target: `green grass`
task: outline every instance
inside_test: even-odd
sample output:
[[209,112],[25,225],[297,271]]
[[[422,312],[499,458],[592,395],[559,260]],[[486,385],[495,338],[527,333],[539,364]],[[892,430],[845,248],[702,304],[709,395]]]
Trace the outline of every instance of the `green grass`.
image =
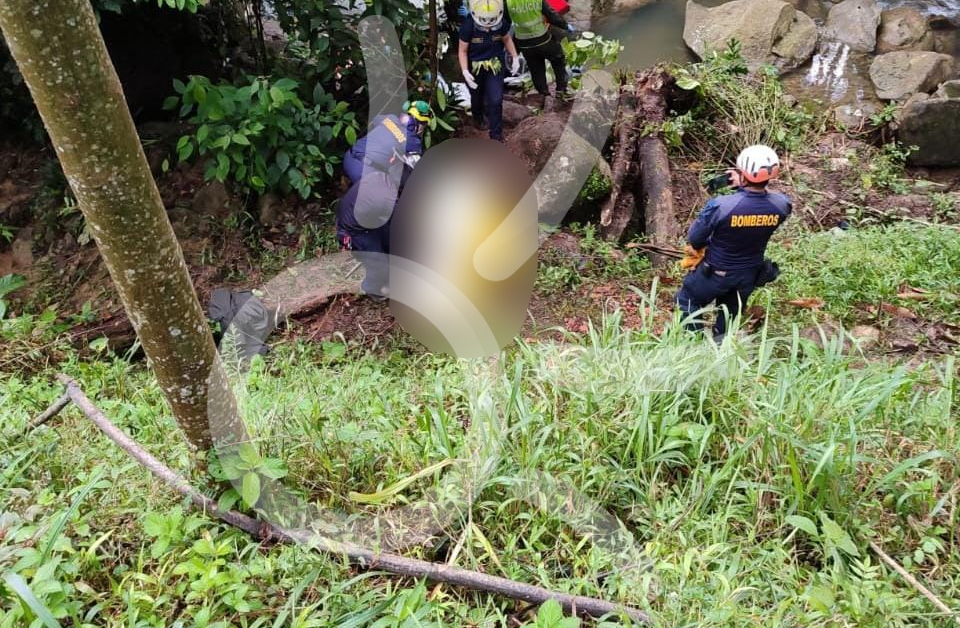
[[[370,355],[337,345],[284,344],[254,367],[246,383],[245,406],[264,455],[284,459],[289,473],[283,481],[307,500],[354,515],[377,515],[412,502],[464,469],[461,463],[405,481],[430,466],[478,451],[488,464],[472,505],[455,510],[444,531],[405,552],[563,590],[618,600],[646,609],[660,626],[942,626],[945,619],[871,555],[866,542],[873,538],[954,607],[960,603],[960,556],[955,488],[960,475],[953,361],[910,370],[843,356],[836,342],[820,350],[791,333],[778,340],[762,335],[718,347],[670,328],[662,337],[621,330],[615,317],[570,342],[519,344],[504,355],[502,371],[479,370],[474,363],[402,353]],[[59,393],[47,372],[30,377],[7,374],[0,379],[0,413],[5,444],[0,445],[0,572],[18,575],[60,625],[196,626],[505,626],[516,605],[503,599],[350,570],[340,560],[293,547],[261,547],[245,535],[183,510],[176,498],[104,439],[74,409],[22,440],[9,439]],[[203,481],[149,374],[116,358],[87,364],[73,359],[64,365],[114,421],[162,459],[214,495],[219,491]],[[1,626],[45,625],[10,586],[0,589]],[[381,494],[371,505],[350,498],[350,492]],[[476,438],[493,425],[499,438]]]
[[[824,301],[824,310],[844,322],[854,321],[865,305],[876,305],[880,300],[908,307],[924,317],[960,323],[960,283],[956,280],[960,273],[960,232],[947,228],[899,223],[895,225],[807,235],[795,239],[789,251],[783,248],[780,237],[774,237],[769,255],[780,263],[783,272],[780,279],[768,289],[783,300],[817,297]],[[908,286],[929,291],[931,299],[922,301],[899,299],[896,295]]]

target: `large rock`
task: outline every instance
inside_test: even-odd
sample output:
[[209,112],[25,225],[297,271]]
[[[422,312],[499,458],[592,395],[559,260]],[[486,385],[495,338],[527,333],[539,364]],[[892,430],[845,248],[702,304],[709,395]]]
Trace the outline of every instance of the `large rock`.
[[937,98],[960,98],[960,80],[951,80],[941,84],[934,96]]
[[940,83],[955,77],[956,65],[954,58],[948,55],[926,51],[899,51],[880,55],[874,59],[869,72],[879,98],[887,100],[900,100],[905,99],[918,92],[929,92],[937,88]]
[[227,216],[236,205],[235,201],[223,183],[214,180],[207,183],[200,188],[195,194],[191,205],[195,213],[202,215],[208,215],[222,218]]
[[[609,165],[600,157],[598,161],[591,161],[588,157],[596,152],[587,140],[573,132],[563,135],[569,118],[562,112],[550,112],[545,114],[526,118],[509,135],[506,143],[511,152],[519,156],[527,166],[529,173],[537,178],[538,204],[542,220],[558,220],[568,209],[582,187],[576,183],[584,180],[595,167],[601,175],[609,178],[611,174]],[[554,152],[558,151],[564,157],[553,159]],[[561,137],[565,143],[560,146]]]
[[504,99],[503,103],[502,114],[503,124],[508,127],[512,127],[517,125],[524,120],[532,116],[533,112],[525,105],[510,100]]
[[875,50],[877,39],[877,32],[881,19],[881,9],[875,0],[845,0],[831,8],[828,16],[824,33],[824,38],[840,42],[849,46],[852,51],[868,53]]
[[726,48],[730,40],[735,39],[740,42],[743,56],[752,70],[768,62],[782,69],[792,69],[801,65],[812,55],[818,40],[816,25],[810,17],[794,8],[792,4],[779,0],[736,0],[714,8],[708,8],[688,0],[683,37],[686,44],[702,59],[709,51],[720,51]]
[[914,98],[909,101],[901,112],[898,131],[899,140],[908,146],[918,146],[908,159],[912,165],[925,166],[960,166],[960,122],[960,98]]
[[880,30],[877,41],[877,52],[883,53],[901,50],[911,50],[930,51],[934,49],[935,43],[934,36],[927,19],[919,10],[911,7],[899,7],[882,13]]

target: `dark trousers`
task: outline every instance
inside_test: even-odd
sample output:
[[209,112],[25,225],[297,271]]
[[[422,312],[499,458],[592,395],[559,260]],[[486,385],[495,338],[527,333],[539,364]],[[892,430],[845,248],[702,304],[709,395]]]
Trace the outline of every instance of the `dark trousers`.
[[686,328],[692,331],[699,331],[703,329],[703,322],[691,317],[693,313],[715,302],[721,309],[717,314],[713,330],[715,337],[722,337],[727,327],[727,320],[722,308],[725,307],[731,319],[736,318],[756,287],[758,269],[752,269],[736,271],[727,271],[724,277],[709,271],[706,263],[701,263],[696,269],[685,277],[681,287],[676,296],[676,302],[682,313]]
[[389,252],[389,224],[370,230],[348,230],[337,226],[337,236],[341,249],[350,251],[355,259],[363,265],[366,275],[361,283],[361,288],[365,294],[377,296],[384,296],[384,289],[388,286],[389,278],[389,262],[386,256]]
[[504,71],[502,67],[500,71],[495,73],[485,69],[480,70],[475,76],[478,87],[470,90],[472,115],[477,125],[481,127],[485,120],[489,127],[489,138],[496,140],[502,140],[502,109],[504,90]]
[[546,75],[546,62],[549,62],[553,70],[556,81],[556,89],[557,93],[566,91],[568,81],[565,56],[559,40],[552,36],[549,41],[538,46],[530,48],[523,48],[521,43],[519,51],[523,54],[528,66],[533,84],[538,93],[545,96],[549,94]]

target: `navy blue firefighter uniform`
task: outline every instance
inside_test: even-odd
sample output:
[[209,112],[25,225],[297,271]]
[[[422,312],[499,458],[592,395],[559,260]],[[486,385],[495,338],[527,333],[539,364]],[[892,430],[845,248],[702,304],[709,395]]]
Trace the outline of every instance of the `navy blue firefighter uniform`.
[[367,170],[361,179],[353,184],[339,202],[336,223],[336,234],[341,249],[351,251],[355,259],[363,265],[366,272],[361,285],[363,292],[376,298],[386,297],[388,293],[389,267],[389,234],[390,222],[399,196],[396,172],[387,173],[376,170]]
[[395,154],[422,154],[422,143],[420,135],[421,123],[412,116],[406,113],[399,115],[394,114],[377,116],[368,134],[358,139],[355,143],[344,155],[343,166],[344,172],[352,183],[356,183],[369,170],[386,171],[396,160]]
[[468,44],[466,56],[469,64],[469,69],[476,81],[478,87],[469,89],[471,100],[471,112],[476,125],[481,128],[488,127],[489,138],[502,141],[502,113],[506,56],[504,41],[509,35],[511,24],[509,17],[504,16],[499,25],[491,30],[482,29],[476,25],[472,16],[468,15],[464,19],[459,31],[459,40]]
[[[715,302],[721,308],[725,307],[731,318],[738,316],[741,309],[757,286],[761,272],[764,268],[766,247],[771,237],[793,210],[789,198],[780,193],[741,188],[736,193],[709,200],[689,229],[688,244],[696,249],[707,248],[704,260],[686,276],[676,298],[688,329],[700,331],[704,324],[692,317],[693,313]],[[717,315],[713,331],[715,338],[721,338],[726,332],[727,321],[722,308]]]

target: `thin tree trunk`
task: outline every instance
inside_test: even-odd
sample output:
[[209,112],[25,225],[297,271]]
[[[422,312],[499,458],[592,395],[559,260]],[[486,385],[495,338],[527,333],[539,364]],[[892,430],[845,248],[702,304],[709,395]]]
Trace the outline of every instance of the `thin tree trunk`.
[[[0,5],[0,28],[36,103],[64,171],[164,393],[186,438],[200,449],[212,445],[207,418],[208,376],[216,361],[216,349],[188,273],[187,268],[149,168],[117,76],[106,49],[89,0],[1,0]],[[221,408],[232,407],[228,390],[217,390],[215,396]]]
[[438,82],[439,63],[438,48],[438,30],[437,7],[437,0],[429,0],[428,4],[429,16],[429,39],[428,46],[430,57],[429,65],[430,77],[430,96],[429,101],[432,105],[436,98],[436,94]]

